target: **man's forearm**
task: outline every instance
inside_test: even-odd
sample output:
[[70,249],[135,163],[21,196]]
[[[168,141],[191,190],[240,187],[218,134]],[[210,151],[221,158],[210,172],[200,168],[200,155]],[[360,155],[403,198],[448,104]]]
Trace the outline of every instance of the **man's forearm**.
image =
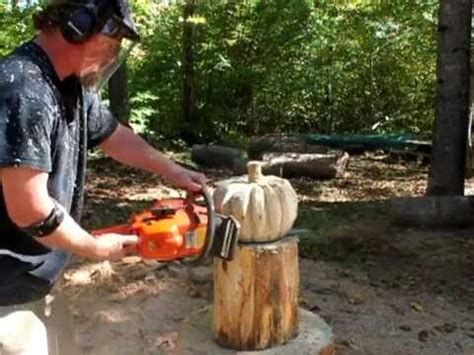
[[201,190],[202,186],[206,184],[206,178],[202,173],[196,172],[186,169],[175,163],[156,150],[140,137],[134,134],[131,130],[120,125],[114,133],[104,142],[100,146],[104,151],[114,159],[124,164],[144,170],[149,171],[162,176],[170,183],[176,186],[190,191],[197,192]]
[[121,163],[137,168],[155,173],[167,178],[172,175],[175,170],[180,169],[178,165],[166,157],[151,146],[147,142],[127,128],[120,125],[116,132],[106,141],[101,146],[102,150],[115,160]]
[[[8,168],[0,169],[1,185],[8,215],[13,223],[43,244],[49,247],[65,250],[78,255],[97,259],[118,260],[124,257],[126,253],[133,250],[133,246],[139,241],[136,235],[124,235],[109,233],[96,238],[78,225],[70,215],[54,202],[48,192],[47,185],[49,174],[30,168]],[[61,213],[57,211],[58,207],[63,213],[63,219],[61,219]],[[46,234],[39,238],[38,234]]]
[[[47,188],[48,174],[43,172],[28,168],[5,168],[0,170],[2,179],[1,184],[8,214],[13,223],[22,229],[29,229],[46,220],[53,210],[55,203],[49,195]],[[85,256],[93,256],[95,251],[95,244],[94,237],[84,230],[64,211],[65,219],[54,229],[50,235],[36,239],[41,243],[49,247],[59,248]],[[64,209],[60,205],[59,208]]]
[[96,245],[94,236],[93,236],[79,226],[70,215],[65,212],[65,217],[63,221],[54,232],[47,236],[39,238],[35,238],[37,241],[48,247],[61,249],[85,257],[94,257],[96,254]]

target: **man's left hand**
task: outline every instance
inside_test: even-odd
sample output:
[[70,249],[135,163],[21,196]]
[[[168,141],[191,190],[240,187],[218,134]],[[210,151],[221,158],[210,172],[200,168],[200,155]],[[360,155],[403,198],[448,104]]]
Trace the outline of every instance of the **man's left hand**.
[[178,165],[170,172],[170,173],[167,177],[170,183],[174,184],[178,187],[185,189],[192,192],[197,192],[201,190],[203,185],[205,185],[207,180],[204,174],[186,169]]

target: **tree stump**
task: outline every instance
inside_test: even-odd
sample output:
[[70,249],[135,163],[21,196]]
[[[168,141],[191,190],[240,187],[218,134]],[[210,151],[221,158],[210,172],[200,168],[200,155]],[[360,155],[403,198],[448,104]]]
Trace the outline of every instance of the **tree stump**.
[[229,262],[216,259],[214,263],[214,290],[213,331],[217,342],[220,346],[236,350],[258,350],[281,345],[295,338],[298,334],[298,303],[299,281],[298,250],[297,238],[288,237],[271,243],[253,243],[239,244],[233,261]]

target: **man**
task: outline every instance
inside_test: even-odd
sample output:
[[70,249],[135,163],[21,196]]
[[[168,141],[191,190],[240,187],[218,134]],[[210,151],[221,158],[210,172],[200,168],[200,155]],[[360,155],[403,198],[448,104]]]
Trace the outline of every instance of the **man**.
[[159,174],[175,185],[196,192],[205,181],[204,175],[187,170],[167,159],[130,130],[118,123],[101,103],[95,90],[105,82],[119,63],[119,53],[124,41],[135,42],[139,37],[126,0],[50,0],[46,7],[34,16],[34,24],[38,32],[34,40],[22,45],[0,63],[0,306],[19,304],[43,298],[58,279],[71,253],[88,258],[115,260],[122,258],[137,241],[137,237],[109,234],[96,238],[78,225],[80,219],[85,177],[86,151],[97,146],[119,162]]

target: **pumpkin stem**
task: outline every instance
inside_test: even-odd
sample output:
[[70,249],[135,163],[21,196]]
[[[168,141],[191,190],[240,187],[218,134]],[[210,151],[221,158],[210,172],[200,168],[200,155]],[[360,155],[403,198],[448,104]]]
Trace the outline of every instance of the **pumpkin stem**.
[[258,161],[251,161],[247,163],[248,179],[250,183],[256,182],[262,178],[263,177],[262,170],[262,162]]

